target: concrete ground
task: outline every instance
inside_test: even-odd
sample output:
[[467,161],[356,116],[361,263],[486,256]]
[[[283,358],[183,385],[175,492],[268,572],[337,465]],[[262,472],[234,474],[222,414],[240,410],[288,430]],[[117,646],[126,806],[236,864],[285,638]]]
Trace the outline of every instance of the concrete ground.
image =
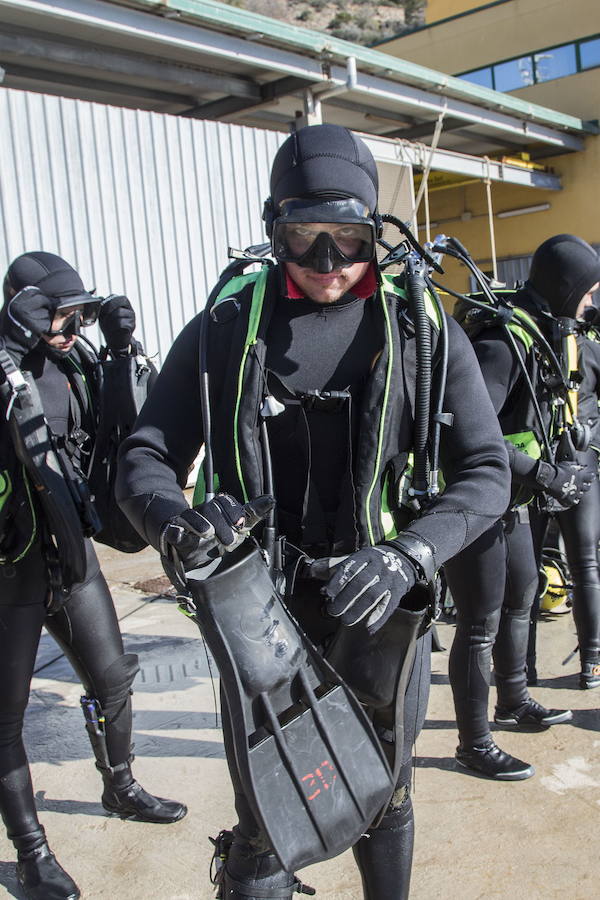
[[[143,824],[107,817],[100,804],[100,780],[91,760],[79,705],[80,687],[64,657],[48,635],[43,635],[26,722],[26,739],[40,816],[59,860],[78,883],[85,899],[118,898],[129,900],[207,900],[214,896],[208,877],[211,848],[207,837],[234,823],[234,814],[209,668],[195,625],[178,612],[174,602],[156,594],[161,586],[151,581],[163,573],[153,550],[130,557],[100,547],[104,570],[114,595],[127,649],[140,654],[141,667],[134,694],[135,775],[146,788],[160,795],[185,800],[190,809],[186,818],[171,827]],[[457,770],[453,759],[456,737],[447,673],[448,651],[433,655],[433,683],[427,723],[415,749],[414,790],[417,828],[411,900],[499,898],[533,900],[585,900],[598,894],[600,864],[595,835],[600,819],[600,691],[582,692],[576,688],[577,659],[562,664],[576,643],[570,614],[540,623],[540,685],[533,693],[545,706],[574,708],[574,722],[539,733],[495,733],[501,747],[536,765],[536,777],[522,783],[497,783]],[[301,871],[302,880],[316,887],[320,900],[360,900],[362,894],[351,853]],[[16,883],[13,848],[3,835],[0,839],[0,897],[23,897]],[[449,648],[453,635],[452,625],[439,626],[442,642]],[[133,587],[143,581],[146,591]]]

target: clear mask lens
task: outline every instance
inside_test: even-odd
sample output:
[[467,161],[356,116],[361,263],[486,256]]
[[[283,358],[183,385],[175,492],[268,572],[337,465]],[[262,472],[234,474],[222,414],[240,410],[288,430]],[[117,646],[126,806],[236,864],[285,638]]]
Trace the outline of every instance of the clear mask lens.
[[273,243],[275,256],[282,261],[299,262],[301,265],[303,260],[310,256],[317,242],[322,245],[327,244],[333,248],[345,264],[367,261],[373,258],[375,250],[375,232],[374,225],[370,223],[339,223],[287,222],[279,220],[274,224]]

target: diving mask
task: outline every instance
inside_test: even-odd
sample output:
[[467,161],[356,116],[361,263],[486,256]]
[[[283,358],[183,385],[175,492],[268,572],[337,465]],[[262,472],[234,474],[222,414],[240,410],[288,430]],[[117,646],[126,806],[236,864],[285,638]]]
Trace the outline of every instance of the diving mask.
[[307,205],[307,201],[286,201],[280,205],[280,214],[273,222],[272,244],[275,257],[281,262],[292,262],[321,273],[330,272],[337,268],[344,268],[358,262],[368,262],[375,256],[376,240],[376,224],[369,211],[360,201],[349,199],[332,201],[320,201]]

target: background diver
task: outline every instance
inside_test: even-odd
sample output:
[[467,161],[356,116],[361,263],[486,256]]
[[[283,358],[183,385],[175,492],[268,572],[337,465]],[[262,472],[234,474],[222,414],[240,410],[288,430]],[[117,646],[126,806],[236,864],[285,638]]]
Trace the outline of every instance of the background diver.
[[[507,296],[516,311],[506,326],[496,316],[459,304],[456,312],[472,339],[483,376],[506,439],[512,476],[511,501],[501,520],[446,565],[445,573],[456,607],[456,630],[450,656],[449,673],[452,688],[460,741],[455,754],[458,763],[488,777],[504,780],[522,780],[534,775],[534,767],[499,748],[491,736],[488,717],[488,701],[492,655],[498,698],[494,718],[497,725],[509,728],[544,728],[572,719],[571,710],[546,709],[529,695],[528,683],[535,683],[534,661],[530,654],[530,672],[527,663],[531,610],[538,590],[540,560],[549,504],[559,511],[579,504],[596,479],[596,472],[572,446],[571,427],[562,417],[567,409],[562,378],[553,368],[544,344],[562,356],[558,327],[562,318],[574,318],[599,274],[598,256],[585,242],[565,234],[548,240],[535,252],[525,288]],[[558,444],[563,431],[563,443],[568,442],[570,451],[562,456]]]
[[[244,275],[224,287],[206,322],[215,471],[219,494],[190,510],[181,489],[203,441],[198,352],[202,313],[185,326],[170,352],[133,433],[122,446],[118,480],[119,503],[143,536],[166,557],[172,545],[188,571],[236,545],[269,504],[263,497],[249,507],[242,501],[264,495],[260,410],[280,412],[266,418],[279,532],[285,534],[293,561],[300,552],[317,561],[346,555],[325,584],[311,577],[312,566],[300,570],[285,599],[304,631],[323,649],[341,628],[369,639],[384,633],[398,607],[421,593],[439,566],[494,523],[508,503],[506,450],[471,346],[456,323],[448,319],[448,374],[443,408],[455,419],[443,435],[441,453],[446,489],[420,517],[399,503],[400,483],[413,442],[415,385],[415,334],[401,277],[383,279],[374,256],[379,228],[377,167],[366,145],[346,129],[332,124],[302,128],[283,143],[274,160],[265,217],[277,265],[269,269],[259,315],[251,315],[256,274]],[[425,717],[430,677],[430,630],[420,634],[405,698],[402,760],[396,790],[377,828],[371,829],[353,848],[367,899],[399,900],[408,897],[413,843],[413,815],[410,794],[411,749]],[[224,738],[239,820],[223,873],[221,896],[229,898],[288,897],[301,888],[293,875],[283,870],[253,814],[239,776],[227,708],[223,709]]]
[[78,273],[61,257],[41,251],[22,254],[11,263],[4,280],[4,305],[0,313],[0,332],[4,377],[16,366],[27,373],[37,390],[60,470],[65,494],[58,502],[71,503],[66,478],[81,491],[83,519],[77,521],[72,545],[81,551],[83,570],[78,583],[62,585],[51,525],[24,466],[17,457],[3,409],[0,442],[2,493],[0,526],[0,809],[7,833],[18,851],[17,880],[30,900],[75,900],[81,893],[49,849],[44,830],[37,817],[29,768],[22,738],[23,721],[41,629],[44,624],[72,664],[86,691],[82,703],[88,734],[104,786],[101,803],[108,812],[149,822],[168,823],[181,819],[187,811],[183,804],[149,795],[133,778],[131,686],[139,667],[137,654],[125,653],[114,605],[91,541],[84,537],[93,521],[93,509],[85,499],[86,472],[94,445],[100,399],[93,359],[77,337],[81,324],[89,324],[96,316],[112,357],[139,353],[142,347],[132,339],[136,318],[127,297],[113,295],[103,301],[86,292]]
[[[600,286],[600,259],[593,247],[574,235],[564,234],[547,239],[535,252],[528,281],[544,317],[549,312],[562,319],[564,333],[569,333],[577,348],[577,369],[581,378],[574,396],[579,421],[590,429],[589,446],[577,453],[578,460],[593,472],[598,473],[599,437],[598,405],[600,397],[600,345],[597,324],[599,319],[594,297]],[[577,635],[580,664],[579,685],[583,690],[600,686],[600,572],[598,562],[598,550],[600,539],[600,482],[595,477],[590,488],[577,503],[566,509],[555,512],[563,538],[572,588],[572,610]],[[536,683],[536,622],[539,606],[538,597],[532,611],[527,663],[529,683]],[[548,513],[538,512],[536,519],[537,544],[543,544],[548,524]]]

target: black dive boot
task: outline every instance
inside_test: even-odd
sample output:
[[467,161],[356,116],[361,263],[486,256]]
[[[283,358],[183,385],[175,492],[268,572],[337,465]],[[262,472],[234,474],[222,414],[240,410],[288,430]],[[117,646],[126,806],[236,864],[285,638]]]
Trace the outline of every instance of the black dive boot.
[[579,687],[584,690],[600,687],[600,651],[589,651],[581,653],[581,671],[579,677]]
[[407,900],[409,893],[412,863],[414,836],[414,819],[411,799],[407,786],[397,790],[394,796],[403,795],[398,805],[392,805],[399,800],[393,800],[377,828],[369,830],[352,849],[362,878],[364,900]]
[[[153,796],[144,790],[138,782],[134,780],[131,770],[133,744],[130,746],[131,730],[131,708],[129,696],[120,708],[118,714],[112,718],[104,711],[97,700],[85,694],[80,701],[84,715],[86,728],[96,761],[96,768],[100,771],[104,784],[104,789],[101,802],[106,811],[119,816],[157,824],[167,824],[177,822],[187,814],[187,807],[182,803]],[[113,757],[117,759],[129,754],[127,761],[112,766],[107,741],[107,727],[112,729],[113,739],[111,746]]]
[[211,880],[217,887],[216,900],[292,900],[293,894],[315,895],[315,889],[301,883],[296,876],[285,871],[276,856],[271,852],[256,853],[249,843],[235,838],[233,831],[224,830],[214,839],[210,839],[215,847],[214,858],[214,867],[211,873]]
[[167,824],[177,822],[187,814],[187,808],[184,804],[154,796],[145,791],[133,777],[129,762],[101,772],[104,785],[102,800],[104,809],[123,818],[134,818],[139,821],[161,824]]
[[43,828],[40,826],[36,844],[35,835],[28,836],[36,845],[27,849],[18,849],[17,880],[28,900],[78,900],[80,892],[74,881],[60,865],[46,842]]
[[490,734],[486,739],[479,743],[468,745],[460,744],[456,750],[455,757],[458,763],[465,768],[492,779],[510,781],[524,780],[536,774],[532,765],[512,756],[499,748]]

